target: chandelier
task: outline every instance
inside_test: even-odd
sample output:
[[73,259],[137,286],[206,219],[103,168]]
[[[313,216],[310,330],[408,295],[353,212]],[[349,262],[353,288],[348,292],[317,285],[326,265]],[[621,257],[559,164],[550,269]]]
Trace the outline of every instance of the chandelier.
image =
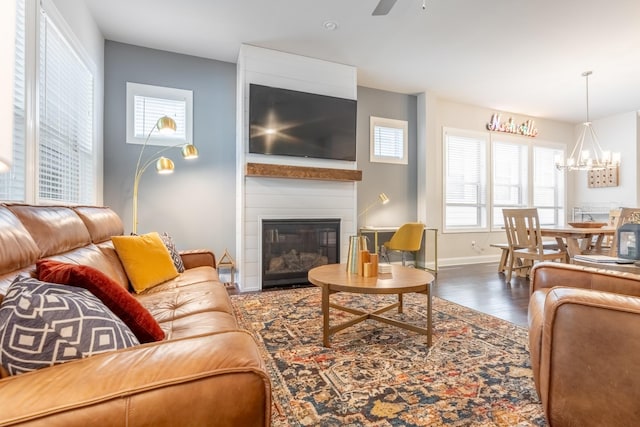
[[[586,71],[581,74],[585,77],[586,87],[586,121],[582,123],[582,127],[580,135],[570,155],[566,160],[561,157],[556,158],[555,163],[557,169],[562,171],[585,170],[603,170],[612,167],[617,167],[620,163],[620,153],[611,153],[611,151],[603,150],[599,143],[591,122],[589,118],[589,94],[588,79],[593,71]],[[590,151],[589,146],[585,147],[585,143],[588,139],[590,143]]]

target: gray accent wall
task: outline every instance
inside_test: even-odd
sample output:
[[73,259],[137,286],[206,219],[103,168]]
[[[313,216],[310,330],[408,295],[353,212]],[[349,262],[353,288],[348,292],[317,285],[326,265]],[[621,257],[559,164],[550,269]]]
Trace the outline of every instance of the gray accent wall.
[[[189,161],[183,160],[178,149],[169,150],[166,155],[175,162],[175,172],[171,175],[157,175],[152,165],[143,175],[139,187],[138,210],[139,221],[138,232],[165,231],[173,237],[179,249],[207,248],[213,251],[219,259],[227,247],[232,255],[235,251],[235,115],[236,65],[229,63],[145,48],[106,40],[104,67],[104,204],[113,208],[123,218],[126,234],[132,230],[132,197],[135,168],[141,145],[127,144],[125,134],[126,82],[132,82],[193,90],[193,139],[199,151],[199,159]],[[159,148],[150,146],[144,153],[152,154]]]
[[[417,96],[408,95],[362,87],[358,87],[357,140],[357,167],[363,171],[363,179],[358,185],[357,196],[358,194],[357,210],[359,214],[378,198],[379,192],[384,192],[391,201],[385,205],[378,204],[366,213],[366,225],[364,215],[359,216],[357,225],[394,226],[417,220],[417,138],[416,134],[417,112]],[[408,165],[369,162],[370,134],[370,116],[408,121]]]

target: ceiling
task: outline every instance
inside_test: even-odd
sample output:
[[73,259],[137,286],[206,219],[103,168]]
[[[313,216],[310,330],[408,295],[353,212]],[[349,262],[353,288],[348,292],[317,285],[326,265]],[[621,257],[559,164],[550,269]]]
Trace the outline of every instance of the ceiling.
[[[85,0],[105,38],[115,41],[235,63],[241,43],[352,65],[358,69],[358,85],[409,94],[430,91],[442,98],[497,110],[578,123],[585,120],[586,112],[584,71],[594,70],[589,82],[590,117],[596,119],[640,109],[640,0],[425,0],[426,10],[422,8],[423,0],[399,0],[387,16],[371,16],[377,0]],[[334,31],[325,30],[323,23],[329,20],[338,24]]]

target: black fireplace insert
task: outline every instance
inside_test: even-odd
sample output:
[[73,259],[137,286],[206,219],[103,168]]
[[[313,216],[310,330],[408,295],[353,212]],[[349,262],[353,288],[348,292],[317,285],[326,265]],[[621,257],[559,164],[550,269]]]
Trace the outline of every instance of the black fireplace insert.
[[339,263],[340,257],[339,251],[340,219],[279,219],[275,220],[262,220],[262,287],[265,288],[308,284],[307,274],[310,269],[321,265]]

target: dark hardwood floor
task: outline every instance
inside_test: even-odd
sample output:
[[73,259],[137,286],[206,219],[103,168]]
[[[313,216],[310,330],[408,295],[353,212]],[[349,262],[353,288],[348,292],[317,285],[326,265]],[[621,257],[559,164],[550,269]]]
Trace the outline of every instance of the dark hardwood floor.
[[529,299],[529,279],[521,277],[512,277],[511,284],[505,283],[505,275],[497,272],[497,263],[486,263],[461,266],[441,267],[439,271],[433,286],[433,294],[439,297],[473,309],[508,321],[521,326],[527,326],[527,311]]

